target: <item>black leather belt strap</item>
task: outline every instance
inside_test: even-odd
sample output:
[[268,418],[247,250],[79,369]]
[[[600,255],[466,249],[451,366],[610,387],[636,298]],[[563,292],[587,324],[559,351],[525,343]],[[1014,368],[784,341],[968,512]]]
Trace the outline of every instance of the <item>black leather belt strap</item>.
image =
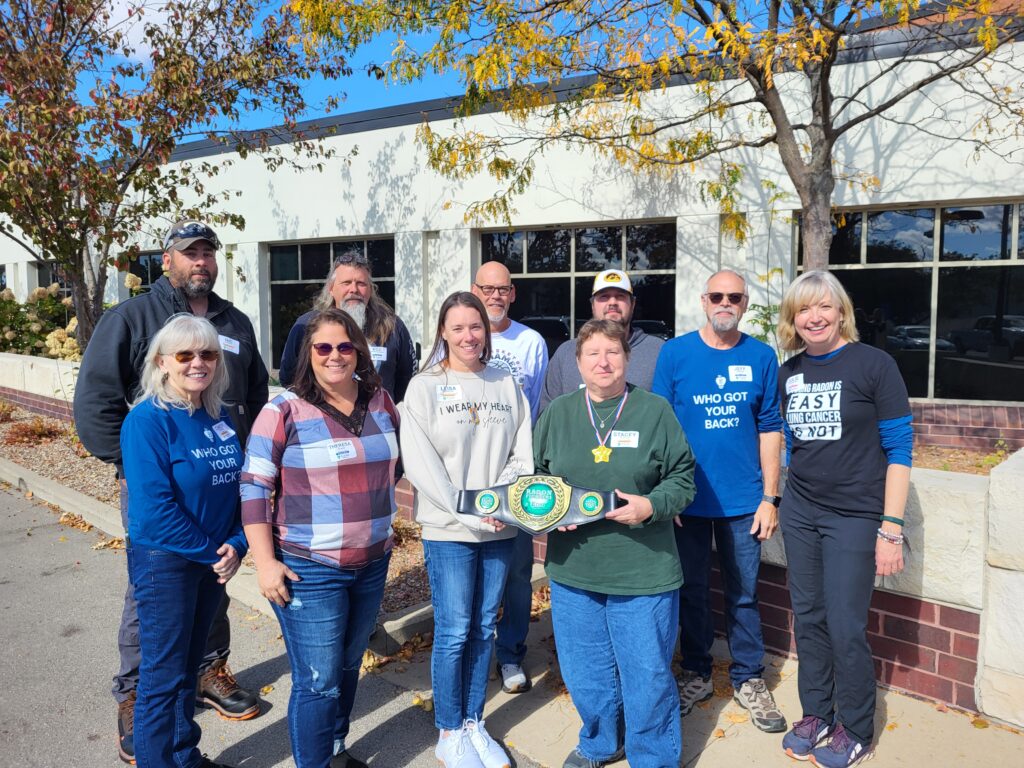
[[624,504],[613,492],[603,492],[569,485],[562,477],[547,475],[526,475],[518,478],[513,484],[486,489],[460,491],[458,501],[458,512],[483,517],[491,517],[535,535],[545,533],[560,526],[579,525],[602,519],[608,511]]

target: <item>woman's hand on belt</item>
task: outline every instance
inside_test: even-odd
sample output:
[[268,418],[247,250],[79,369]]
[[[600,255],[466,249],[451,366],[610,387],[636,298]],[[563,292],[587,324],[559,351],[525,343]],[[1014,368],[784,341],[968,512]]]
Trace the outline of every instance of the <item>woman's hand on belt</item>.
[[280,607],[284,607],[292,599],[286,580],[295,581],[301,581],[300,577],[280,561],[275,559],[257,563],[257,576],[260,593],[266,598]]
[[903,548],[902,544],[894,544],[879,538],[876,541],[876,575],[883,576],[896,575],[904,569]]
[[643,496],[625,493],[616,488],[615,492],[619,498],[628,502],[606,513],[605,518],[627,525],[635,525],[644,522],[653,515],[653,507],[648,499]]
[[223,584],[227,583],[236,573],[240,565],[240,559],[234,547],[228,543],[224,543],[218,549],[216,553],[222,558],[211,566],[218,578],[218,583]]

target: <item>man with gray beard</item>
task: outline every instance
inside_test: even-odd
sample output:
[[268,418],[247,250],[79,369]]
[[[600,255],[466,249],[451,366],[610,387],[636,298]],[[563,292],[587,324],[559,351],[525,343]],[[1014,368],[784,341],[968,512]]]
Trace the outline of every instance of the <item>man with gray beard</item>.
[[370,351],[385,388],[396,403],[402,400],[416,367],[416,354],[410,334],[402,321],[385,301],[380,298],[372,281],[371,267],[360,244],[355,244],[337,257],[312,310],[299,317],[290,331],[282,353],[279,374],[280,383],[287,388],[293,381],[298,354],[309,321],[316,312],[330,308],[338,308],[348,313],[363,331],[370,346]]
[[680,591],[681,711],[685,717],[695,704],[713,696],[711,647],[714,635],[710,596],[711,551],[714,538],[723,585],[726,630],[732,662],[729,671],[736,702],[748,710],[755,727],[767,732],[784,732],[786,723],[763,679],[764,650],[756,590],[762,541],[770,538],[778,526],[779,484],[782,420],[777,386],[778,364],[774,350],[737,329],[748,302],[746,281],[741,274],[725,268],[710,277],[700,298],[708,321],[701,329],[665,343],[657,361],[652,391],[666,398],[672,405],[696,457],[696,497],[677,519],[676,540],[685,579]]

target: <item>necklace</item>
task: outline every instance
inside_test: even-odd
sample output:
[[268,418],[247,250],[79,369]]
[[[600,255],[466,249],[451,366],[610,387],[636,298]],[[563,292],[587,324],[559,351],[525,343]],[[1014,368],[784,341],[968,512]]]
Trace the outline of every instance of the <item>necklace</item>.
[[628,389],[623,392],[622,399],[614,415],[614,419],[602,438],[600,430],[604,428],[607,417],[600,420],[600,429],[595,421],[595,409],[588,392],[585,395],[588,415],[598,441],[598,446],[591,450],[595,463],[610,463],[612,449],[606,445],[607,441],[622,413],[628,397]]

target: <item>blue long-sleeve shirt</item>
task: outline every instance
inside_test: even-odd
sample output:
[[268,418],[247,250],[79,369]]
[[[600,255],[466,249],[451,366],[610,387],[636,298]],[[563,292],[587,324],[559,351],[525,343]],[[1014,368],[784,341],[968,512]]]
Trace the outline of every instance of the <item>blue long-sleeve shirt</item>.
[[161,409],[150,400],[139,404],[125,418],[120,439],[128,492],[128,536],[132,545],[164,550],[198,562],[212,564],[221,559],[216,550],[224,543],[230,543],[242,558],[248,549],[240,522],[239,478],[244,456],[226,411],[216,420],[200,409],[191,414],[180,408]]

